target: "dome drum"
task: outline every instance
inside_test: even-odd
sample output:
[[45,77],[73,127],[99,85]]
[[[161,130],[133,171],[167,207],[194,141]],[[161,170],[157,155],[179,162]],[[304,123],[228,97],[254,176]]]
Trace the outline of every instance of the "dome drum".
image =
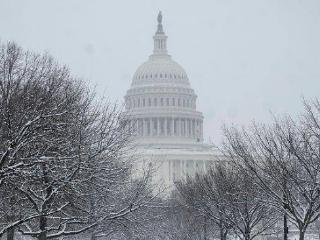
[[157,137],[175,138],[180,141],[199,142],[203,142],[203,134],[202,136],[203,128],[203,118],[194,116],[185,117],[179,116],[166,116],[162,117],[156,116],[134,117],[131,116],[130,121],[131,128],[134,130],[136,139],[143,138],[159,138]]

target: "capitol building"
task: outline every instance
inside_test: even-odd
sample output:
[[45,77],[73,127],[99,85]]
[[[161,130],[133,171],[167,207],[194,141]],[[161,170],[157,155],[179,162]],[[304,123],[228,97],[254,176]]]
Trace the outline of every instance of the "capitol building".
[[147,161],[157,168],[154,179],[162,182],[167,186],[173,186],[174,182],[188,175],[192,175],[196,172],[205,171],[215,160],[217,156],[210,145],[204,143],[203,138],[203,124],[204,118],[202,113],[197,110],[196,102],[197,96],[191,86],[187,75],[183,67],[173,60],[167,50],[167,37],[164,31],[162,23],[161,11],[158,16],[158,22],[157,29],[153,37],[154,45],[153,53],[149,57],[147,61],[140,65],[134,74],[131,85],[125,96],[125,102],[126,114],[129,118],[132,126],[135,130],[135,136],[134,143],[143,161]]

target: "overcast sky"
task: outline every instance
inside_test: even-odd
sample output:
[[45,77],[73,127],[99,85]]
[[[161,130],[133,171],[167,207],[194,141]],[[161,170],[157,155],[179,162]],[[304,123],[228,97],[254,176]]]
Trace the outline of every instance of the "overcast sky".
[[153,42],[152,37],[156,29],[156,18],[158,11],[162,9],[164,30],[168,36],[168,49],[173,58],[184,67],[198,96],[198,108],[205,116],[205,138],[217,143],[221,138],[221,127],[223,123],[246,124],[253,120],[267,122],[271,119],[270,112],[277,114],[289,113],[296,114],[302,110],[301,97],[312,98],[319,97],[320,89],[320,0],[189,0],[163,0],[159,1],[147,0],[22,0],[0,0],[0,41],[13,40],[23,47],[38,52],[50,52],[60,63],[68,65],[73,73],[89,82],[113,101],[122,102],[136,68],[152,54]]

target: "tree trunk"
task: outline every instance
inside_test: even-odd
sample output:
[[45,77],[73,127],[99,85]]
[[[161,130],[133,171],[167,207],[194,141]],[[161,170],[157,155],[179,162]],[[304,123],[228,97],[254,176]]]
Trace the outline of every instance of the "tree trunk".
[[96,233],[92,233],[91,236],[91,240],[96,240],[97,238],[95,234]]
[[305,231],[300,229],[299,232],[299,240],[304,240],[305,232]]
[[288,224],[287,215],[288,214],[284,213],[283,222],[283,238],[284,240],[288,240]]
[[7,232],[7,240],[14,240],[14,237],[15,229],[12,227],[8,229]]
[[203,234],[204,240],[207,240],[207,220],[205,215],[204,219]]
[[219,226],[220,230],[220,240],[224,240],[224,239],[223,236],[224,238],[223,234],[223,230],[222,226]]
[[226,229],[223,234],[223,240],[227,240],[228,230]]
[[227,233],[227,229],[226,231],[223,224],[219,224],[220,236],[220,240],[226,240]]
[[38,237],[38,240],[47,240],[47,234],[46,230],[47,224],[47,218],[45,216],[41,216],[39,222],[40,233]]
[[250,236],[251,238],[250,234],[251,235],[249,230],[245,230],[245,234],[244,239],[246,240],[250,240],[251,239]]

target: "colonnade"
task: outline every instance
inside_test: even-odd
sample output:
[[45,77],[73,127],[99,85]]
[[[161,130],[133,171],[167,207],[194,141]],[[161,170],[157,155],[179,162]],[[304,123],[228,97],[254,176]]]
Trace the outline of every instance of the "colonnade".
[[150,118],[137,118],[131,120],[131,126],[136,132],[138,136],[171,136],[188,137],[198,139],[200,142],[202,138],[203,127],[202,120],[191,118],[169,117],[152,117]]

